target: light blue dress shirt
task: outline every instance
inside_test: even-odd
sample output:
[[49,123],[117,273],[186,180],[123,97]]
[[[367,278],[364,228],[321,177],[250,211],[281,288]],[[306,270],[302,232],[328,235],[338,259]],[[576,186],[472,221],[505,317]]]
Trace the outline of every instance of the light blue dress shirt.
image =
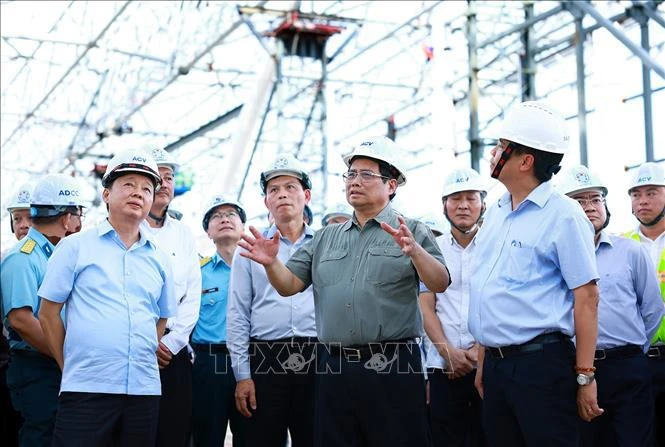
[[[250,337],[262,340],[273,340],[296,336],[305,337],[316,337],[315,312],[313,295],[311,287],[300,293],[287,297],[281,296],[270,284],[263,266],[238,254],[243,248],[239,248],[233,256],[227,316],[227,346],[230,351],[234,373],[237,381],[250,378],[249,349]],[[287,239],[281,236],[277,258],[284,263],[303,245],[313,237],[314,231],[307,225],[303,234],[294,244]],[[277,230],[274,225],[262,233],[265,238],[272,238]]]
[[598,332],[597,347],[604,350],[629,344],[643,346],[645,353],[649,346],[649,342],[655,333],[665,312],[665,306],[662,300],[655,270],[647,250],[636,241],[618,236],[610,235],[603,231],[600,236],[596,251],[598,269],[600,276],[599,286],[600,298],[598,309]]
[[477,341],[484,346],[497,347],[524,343],[541,334],[559,331],[572,337],[574,333],[573,312],[573,290],[599,278],[596,266],[592,225],[577,202],[554,190],[549,181],[536,187],[515,210],[511,210],[511,197],[508,192],[487,212],[483,224],[476,237],[476,248],[471,268],[473,276],[470,287],[469,330]]
[[197,343],[226,343],[227,321],[226,317],[228,292],[231,269],[220,255],[216,252],[210,260],[201,267],[202,281],[201,302],[198,321],[192,333],[192,342]]
[[[2,296],[2,314],[4,327],[8,330],[9,335],[8,339],[11,349],[36,350],[22,339],[16,331],[12,330],[7,317],[11,310],[27,307],[31,308],[36,318],[38,317],[39,304],[38,289],[43,280],[47,266],[47,262],[54,249],[54,245],[43,235],[32,226],[25,237],[9,250],[2,262],[0,277],[1,281],[0,288]],[[20,252],[23,247],[29,248],[32,244],[28,241],[34,241],[35,245],[30,253]]]
[[161,395],[161,388],[156,353],[158,344],[156,326],[159,319],[175,316],[176,304],[170,261],[166,254],[156,249],[142,231],[139,241],[127,250],[109,221],[105,220],[96,227],[70,236],[60,242],[49,261],[45,278],[39,290],[39,296],[57,303],[67,303],[66,318],[67,327],[64,344],[64,366],[61,391],[139,395]]

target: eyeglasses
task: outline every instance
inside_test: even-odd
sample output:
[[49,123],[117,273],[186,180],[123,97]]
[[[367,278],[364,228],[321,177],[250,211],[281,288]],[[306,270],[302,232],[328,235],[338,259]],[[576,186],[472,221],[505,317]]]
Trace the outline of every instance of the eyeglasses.
[[351,170],[342,174],[343,179],[348,182],[355,180],[359,175],[362,182],[373,180],[371,179],[375,178],[380,178],[389,180],[390,178],[373,172],[368,170],[354,171],[356,170]]
[[162,176],[161,177],[161,178],[163,182],[172,183],[174,182],[175,178],[172,174],[166,174]]
[[226,218],[230,220],[231,220],[236,217],[240,217],[238,213],[234,211],[231,211],[227,212],[217,212],[211,215],[210,220],[211,221]]
[[593,197],[595,198],[587,199],[574,199],[584,208],[589,204],[590,204],[594,207],[598,207],[604,203],[605,203],[605,199],[601,197]]

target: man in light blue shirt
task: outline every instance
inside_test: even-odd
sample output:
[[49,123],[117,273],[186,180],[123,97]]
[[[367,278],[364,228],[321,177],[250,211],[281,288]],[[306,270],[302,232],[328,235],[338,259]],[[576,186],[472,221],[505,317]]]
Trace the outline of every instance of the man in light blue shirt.
[[[236,406],[246,418],[246,433],[248,446],[284,446],[288,429],[294,446],[309,446],[313,443],[315,367],[314,361],[317,338],[313,295],[310,287],[288,298],[281,297],[269,282],[263,267],[239,255],[237,250],[232,264],[227,317],[227,341],[236,380]],[[278,257],[285,262],[302,246],[313,237],[314,231],[303,222],[303,211],[311,196],[311,182],[303,166],[293,156],[279,156],[261,175],[261,186],[265,195],[264,202],[276,222],[262,234],[270,239],[279,231],[281,235]]]
[[653,265],[647,251],[637,242],[630,239],[608,234],[604,229],[608,225],[610,216],[606,202],[607,190],[598,177],[589,171],[585,166],[579,165],[568,170],[559,186],[560,191],[579,202],[594,227],[595,233],[596,253],[599,275],[600,301],[598,311],[598,339],[595,357],[596,370],[595,377],[598,382],[598,402],[607,412],[591,422],[581,422],[581,445],[587,446],[622,445],[653,445],[654,411],[651,383],[647,359],[644,354],[649,347],[649,342],[656,332],[665,311]]
[[[161,181],[155,162],[149,155],[138,151],[119,152],[110,162],[103,180],[103,200],[108,205],[109,217],[96,227],[68,238],[55,251],[49,262],[44,281],[38,293],[41,298],[40,322],[52,353],[63,370],[53,446],[78,445],[153,445],[155,441],[160,393],[161,389],[156,353],[159,339],[163,334],[167,318],[175,314],[176,306],[170,261],[165,253],[158,251],[140,227],[150,210],[155,190]],[[66,331],[58,315],[66,302]]]
[[49,258],[53,252],[55,246],[67,233],[80,225],[82,206],[80,187],[73,177],[62,174],[52,174],[41,179],[36,186],[31,201],[31,215],[33,219],[33,226],[19,243],[9,251],[1,265],[1,286],[3,322],[9,333],[10,353],[10,363],[7,373],[7,383],[14,408],[22,414],[23,423],[19,433],[19,446],[50,446],[53,434],[58,396],[57,392],[61,378],[60,368],[54,359],[37,318],[39,307],[38,289],[43,280]]
[[[511,109],[506,116],[497,146],[492,150],[491,173],[509,190],[488,211],[476,238],[476,250],[471,268],[475,275],[470,290],[469,328],[472,335],[485,348],[480,350],[476,386],[483,397],[483,420],[487,440],[498,445],[578,445],[578,414],[587,421],[603,413],[596,400],[596,384],[587,373],[593,365],[597,328],[598,277],[593,244],[593,227],[577,204],[554,189],[549,181],[559,169],[569,138],[563,117],[542,102],[524,102]],[[574,335],[577,341],[576,349],[571,339]],[[575,369],[579,372],[576,384]]]
[[245,447],[244,432],[244,423],[235,405],[234,395],[236,383],[231,366],[231,359],[227,345],[227,328],[226,319],[228,291],[233,255],[244,229],[246,217],[244,209],[237,201],[228,199],[221,195],[215,195],[204,210],[202,224],[209,238],[213,240],[216,250],[214,256],[201,259],[202,288],[200,296],[200,306],[199,317],[191,338],[191,344],[195,354],[193,369],[193,396],[192,427],[194,443],[198,446],[220,446],[224,444],[227,426],[230,425],[233,436],[233,445],[237,447]]

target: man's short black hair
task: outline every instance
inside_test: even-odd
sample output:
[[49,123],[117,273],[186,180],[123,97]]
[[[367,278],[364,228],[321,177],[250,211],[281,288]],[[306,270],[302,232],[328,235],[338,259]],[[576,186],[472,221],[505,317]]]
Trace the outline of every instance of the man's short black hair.
[[564,154],[558,154],[544,151],[528,147],[511,141],[510,144],[513,149],[513,153],[518,155],[529,154],[534,157],[534,173],[539,182],[543,183],[551,180],[552,176],[559,172],[561,168],[560,164]]

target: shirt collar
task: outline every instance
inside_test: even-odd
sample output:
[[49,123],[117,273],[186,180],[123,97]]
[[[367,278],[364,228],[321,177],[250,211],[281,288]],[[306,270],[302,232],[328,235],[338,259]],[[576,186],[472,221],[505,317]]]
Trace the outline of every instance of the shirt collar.
[[226,262],[219,254],[220,253],[215,252],[213,256],[211,258],[211,262],[212,264],[215,269],[220,262],[224,264],[226,267],[230,268],[230,267]]
[[[152,240],[151,232],[149,228],[149,224],[144,220],[139,226],[139,241],[134,245],[141,246],[145,244],[149,244],[154,247],[154,243]],[[118,235],[113,226],[109,222],[108,217],[99,223],[97,227],[98,236],[101,237],[107,234],[112,233],[114,237],[119,239]]]
[[[37,245],[49,256],[53,252],[54,246],[43,234],[33,227],[30,227],[27,235],[30,239],[34,240]],[[22,240],[18,243],[22,245],[26,241]]]
[[[277,228],[276,224],[272,224],[267,230],[265,233],[265,237],[269,239],[270,238],[272,238],[275,234],[277,230]],[[315,232],[314,231],[309,225],[305,224],[304,236],[305,238],[309,238],[313,237]]]
[[597,247],[600,247],[602,243],[603,244],[607,244],[612,247],[614,245],[611,239],[609,234],[604,230],[600,231],[600,236],[598,242]]
[[[389,202],[377,215],[367,221],[375,220],[379,224],[383,222],[393,227],[397,227],[398,223],[397,217],[398,213],[393,211],[391,206]],[[357,220],[356,215],[354,211],[351,219],[343,224],[343,230],[347,231],[352,228],[353,225],[360,226]]]
[[[532,190],[522,203],[529,201],[541,208],[544,207],[547,202],[554,192],[554,189],[550,181],[542,183]],[[511,205],[512,196],[511,196],[510,192],[506,192],[499,200],[499,206],[502,207],[507,205]]]
[[[450,242],[451,246],[455,246],[461,249],[463,249],[466,247],[462,247],[452,234],[452,232],[447,232],[449,233],[444,233],[446,239],[444,239]],[[476,233],[467,247],[467,248],[473,245],[475,245],[476,237],[478,233],[478,231],[476,231]]]

